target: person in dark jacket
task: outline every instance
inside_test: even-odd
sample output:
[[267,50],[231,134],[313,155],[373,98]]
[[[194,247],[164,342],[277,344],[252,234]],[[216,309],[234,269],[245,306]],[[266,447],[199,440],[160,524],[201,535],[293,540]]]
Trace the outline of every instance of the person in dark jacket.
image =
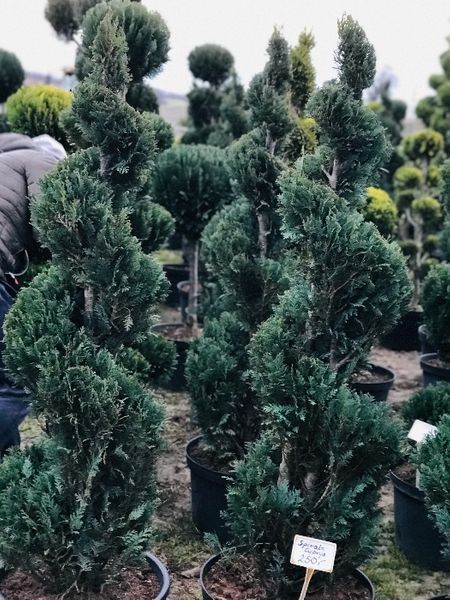
[[58,163],[58,156],[42,148],[47,142],[52,146],[51,138],[35,142],[27,136],[12,133],[0,134],[0,459],[8,448],[21,443],[18,427],[30,410],[28,393],[24,390],[16,387],[9,381],[2,358],[4,346],[3,326],[6,315],[14,301],[17,285],[17,276],[25,272],[35,247],[30,219],[29,206],[30,197],[39,193],[39,180]]

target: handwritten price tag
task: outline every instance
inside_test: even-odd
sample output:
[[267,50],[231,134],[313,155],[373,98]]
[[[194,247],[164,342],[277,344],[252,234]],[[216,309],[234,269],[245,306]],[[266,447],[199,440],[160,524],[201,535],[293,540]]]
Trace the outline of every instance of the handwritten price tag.
[[294,565],[304,567],[308,569],[318,570],[331,573],[333,570],[337,547],[335,543],[299,535],[295,535],[290,562]]
[[408,434],[408,438],[418,443],[423,443],[428,436],[433,436],[437,434],[438,428],[432,425],[420,420],[415,420]]

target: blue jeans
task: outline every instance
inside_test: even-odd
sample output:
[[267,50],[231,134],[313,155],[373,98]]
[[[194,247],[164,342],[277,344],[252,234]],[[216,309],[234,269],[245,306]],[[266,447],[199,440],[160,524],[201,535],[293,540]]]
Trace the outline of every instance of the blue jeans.
[[3,348],[3,324],[6,315],[13,303],[14,299],[14,292],[7,284],[3,284],[0,280],[0,459],[8,448],[20,444],[20,436],[18,428],[30,410],[28,394],[22,389],[12,386],[7,380],[4,374],[4,366],[2,358]]

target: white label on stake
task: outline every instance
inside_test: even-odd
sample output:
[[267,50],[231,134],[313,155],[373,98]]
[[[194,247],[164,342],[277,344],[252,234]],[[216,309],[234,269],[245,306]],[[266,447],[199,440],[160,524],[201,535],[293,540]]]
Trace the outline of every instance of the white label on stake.
[[423,443],[427,436],[432,436],[436,435],[438,429],[437,427],[427,423],[416,419],[410,430],[407,437],[412,440],[418,443]]
[[294,565],[330,573],[333,571],[334,564],[337,547],[335,543],[299,535],[295,535],[290,562]]

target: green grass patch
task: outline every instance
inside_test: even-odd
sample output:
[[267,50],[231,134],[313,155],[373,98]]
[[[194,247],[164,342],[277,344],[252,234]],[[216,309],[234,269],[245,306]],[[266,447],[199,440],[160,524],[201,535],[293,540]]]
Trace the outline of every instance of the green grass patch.
[[183,264],[183,259],[181,250],[162,249],[152,253],[156,260],[162,264]]

